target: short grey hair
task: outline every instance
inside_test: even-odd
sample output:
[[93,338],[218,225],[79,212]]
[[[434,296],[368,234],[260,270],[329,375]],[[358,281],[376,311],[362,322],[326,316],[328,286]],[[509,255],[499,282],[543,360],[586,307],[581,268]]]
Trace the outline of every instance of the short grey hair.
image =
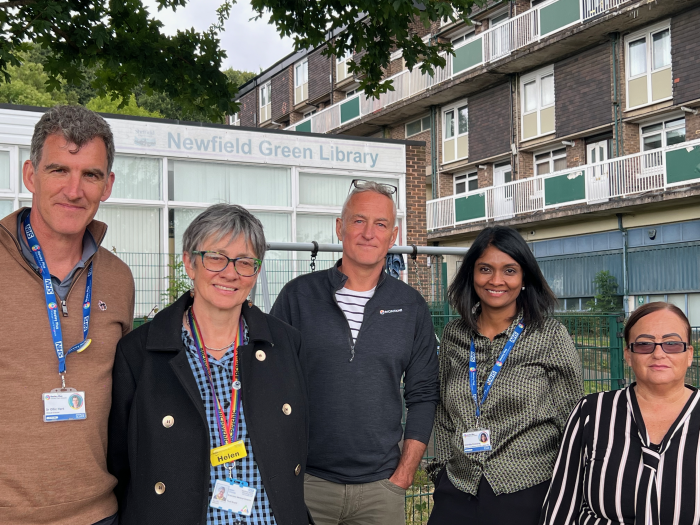
[[183,234],[183,250],[193,260],[193,252],[198,250],[208,237],[214,236],[215,243],[227,236],[232,240],[242,234],[253,250],[256,258],[263,260],[266,250],[266,242],[262,222],[242,206],[229,204],[216,204],[209,207],[192,221]]
[[115,149],[113,135],[110,127],[100,115],[82,106],[67,106],[56,106],[46,111],[35,126],[30,149],[30,159],[35,169],[39,168],[44,144],[49,135],[60,134],[70,143],[75,144],[78,148],[71,153],[76,153],[83,146],[95,138],[99,137],[104,141],[107,153],[107,172],[111,172],[115,154]]
[[341,215],[341,219],[345,220],[348,205],[353,196],[361,193],[370,192],[379,194],[389,198],[392,203],[393,217],[393,225],[396,225],[397,215],[397,205],[394,197],[395,193],[391,193],[385,184],[372,181],[363,181],[363,185],[359,188],[354,186],[346,198],[342,207]]

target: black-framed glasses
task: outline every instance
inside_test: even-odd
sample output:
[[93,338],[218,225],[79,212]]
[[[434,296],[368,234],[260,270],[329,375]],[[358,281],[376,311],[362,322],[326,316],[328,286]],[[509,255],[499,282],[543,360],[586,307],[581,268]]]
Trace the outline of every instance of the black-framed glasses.
[[651,354],[655,351],[656,345],[660,346],[665,353],[669,354],[684,353],[687,349],[687,343],[680,341],[653,342],[648,341],[630,343],[629,348],[631,352],[641,354]]
[[225,270],[229,263],[233,263],[234,268],[239,275],[245,277],[250,277],[256,275],[262,264],[262,260],[250,257],[230,258],[223,254],[213,251],[193,251],[192,253],[201,257],[204,268],[213,272],[221,272]]
[[382,190],[391,195],[395,195],[398,191],[397,187],[393,185],[384,183],[379,183],[375,181],[370,181],[362,179],[353,179],[350,186],[349,193],[353,191],[353,188],[356,188],[360,190],[366,189],[372,185],[376,185]]

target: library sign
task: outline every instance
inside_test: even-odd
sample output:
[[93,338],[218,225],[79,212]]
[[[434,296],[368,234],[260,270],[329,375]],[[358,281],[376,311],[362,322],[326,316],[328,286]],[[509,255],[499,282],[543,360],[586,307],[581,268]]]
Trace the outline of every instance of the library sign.
[[227,128],[213,128],[108,119],[113,131],[118,151],[172,157],[206,159],[261,164],[290,165],[294,166],[377,172],[405,173],[405,145],[344,139],[336,135],[325,137],[301,135],[297,133],[267,133],[263,131],[250,131]]

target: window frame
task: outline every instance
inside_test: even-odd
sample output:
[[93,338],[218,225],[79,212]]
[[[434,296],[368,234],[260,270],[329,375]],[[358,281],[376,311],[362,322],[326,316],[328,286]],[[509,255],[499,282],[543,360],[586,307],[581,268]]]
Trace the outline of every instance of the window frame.
[[[424,116],[406,123],[404,126],[405,128],[405,138],[408,138],[424,132],[430,130],[430,115],[424,115]],[[408,130],[408,126],[415,123],[419,121],[421,130],[415,133],[409,134]],[[428,117],[428,127],[423,127],[423,121]]]
[[450,41],[454,47],[460,47],[470,40],[475,34],[475,28],[472,26],[468,26],[456,33],[450,36]]
[[[294,91],[295,105],[299,104],[304,101],[308,99],[308,58],[304,58],[304,59],[294,64]],[[301,87],[302,89],[302,98],[297,100],[297,89]],[[303,82],[300,83],[299,80],[298,69],[302,67],[302,78]],[[307,96],[303,97],[304,86],[306,86]]]
[[[336,56],[336,84],[342,82],[351,77],[350,73],[348,70],[347,64],[348,60],[353,59],[354,53],[349,49],[343,57]],[[338,70],[341,66],[344,72],[343,79],[339,78]]]
[[[472,169],[467,171],[458,173],[455,174],[453,180],[453,195],[458,195],[468,193],[479,190],[478,183],[478,170]],[[465,191],[458,194],[457,188],[459,184],[465,184]],[[472,189],[469,188],[471,182],[473,182],[476,181],[476,188]]]
[[231,117],[231,125],[236,126],[240,126],[240,112],[237,112],[232,114]]
[[[668,64],[657,69],[654,68],[653,40],[653,36],[664,31],[668,30],[669,34],[669,53],[672,53],[672,37],[670,20],[666,20],[625,36],[624,43],[625,89],[625,111],[633,110],[673,99],[672,88],[669,96],[656,100],[652,100],[652,74],[671,69],[671,78],[673,77],[672,73],[673,61],[671,56]],[[643,38],[645,39],[645,59],[646,63],[645,72],[637,75],[631,75],[631,61],[630,44]],[[647,100],[643,103],[635,106],[630,106],[630,93],[629,82],[646,77]]]
[[[567,157],[566,147],[560,145],[556,147],[552,147],[534,152],[533,153],[533,173],[534,177],[545,177],[550,175],[556,171],[561,171],[559,170],[554,170],[554,162],[557,160],[566,159]],[[548,173],[542,174],[538,174],[537,166],[546,163],[541,159],[538,163],[537,156],[539,155],[543,155],[549,153],[549,157],[546,162],[548,163],[549,167]],[[560,152],[555,157],[554,152]],[[564,169],[568,169],[568,166]]]
[[[442,125],[441,129],[442,133],[441,141],[442,151],[442,164],[446,164],[466,159],[468,159],[468,145],[467,148],[467,155],[463,157],[458,156],[457,140],[462,137],[467,137],[467,145],[469,132],[468,117],[469,112],[468,107],[468,99],[462,99],[442,108]],[[467,131],[463,133],[459,133],[459,111],[463,109],[467,109]],[[454,133],[452,137],[447,137],[446,129],[447,113],[453,112]],[[454,140],[454,158],[451,160],[445,160],[445,156],[446,148],[445,143],[450,140]]]
[[[271,120],[271,81],[268,81],[259,88],[259,107],[260,123],[267,122],[265,121]],[[269,116],[265,119],[263,119],[263,111],[265,111],[265,115],[269,110]],[[263,100],[265,100],[263,95],[265,93],[267,102],[263,106]]]
[[[687,141],[685,114],[674,113],[663,117],[641,123],[639,125],[640,152],[644,153],[645,152],[655,151],[659,149],[663,149],[668,147],[667,140],[667,133],[674,130],[681,129],[680,124],[673,127],[667,128],[667,124],[674,121],[682,120],[685,140],[683,142]],[[644,147],[644,138],[655,135],[656,134],[661,134],[661,144],[660,148],[656,148],[645,150]],[[661,124],[661,129],[656,131],[651,131],[643,132],[643,128],[655,125],[657,124]]]
[[[554,79],[554,71],[553,64],[547,66],[522,76],[520,80],[520,124],[521,142],[529,141],[540,137],[549,135],[556,132],[556,121],[553,129],[545,132],[542,131],[542,119],[541,115],[543,110],[556,107],[556,91]],[[552,78],[552,102],[547,104],[542,104],[542,80],[551,76]],[[534,109],[530,110],[526,110],[526,105],[525,86],[535,82],[535,89],[536,105]],[[537,113],[537,127],[536,134],[525,138],[525,117]]]

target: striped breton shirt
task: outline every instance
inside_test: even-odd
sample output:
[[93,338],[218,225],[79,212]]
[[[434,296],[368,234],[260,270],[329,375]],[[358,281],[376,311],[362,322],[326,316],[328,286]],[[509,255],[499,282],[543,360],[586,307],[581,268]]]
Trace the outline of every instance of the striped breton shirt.
[[625,389],[594,394],[584,397],[571,414],[556,464],[551,486],[543,508],[541,523],[548,525],[617,525],[624,524],[647,525],[688,525],[700,523],[700,395],[694,387],[686,386],[693,391],[681,413],[659,444],[652,444],[649,439],[634,391],[634,383]]
[[336,301],[343,312],[348,322],[352,336],[352,342],[354,347],[363,321],[365,305],[374,294],[376,287],[368,291],[355,291],[343,287],[335,293]]

